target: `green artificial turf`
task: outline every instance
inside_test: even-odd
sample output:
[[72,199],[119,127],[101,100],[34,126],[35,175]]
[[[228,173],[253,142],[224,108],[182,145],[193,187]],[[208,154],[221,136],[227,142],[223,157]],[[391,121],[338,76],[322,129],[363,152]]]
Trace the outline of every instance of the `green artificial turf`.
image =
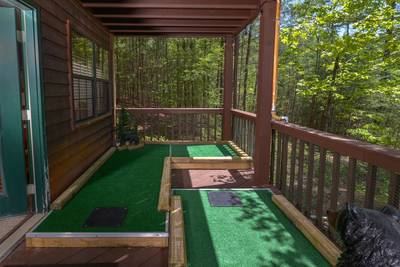
[[173,145],[171,149],[173,157],[212,157],[233,156],[238,156],[235,152],[229,145],[225,144],[212,144],[208,145]]
[[[164,232],[166,215],[164,212],[157,212],[157,206],[164,158],[169,156],[171,149],[174,156],[211,156],[216,157],[234,153],[230,148],[224,145],[182,145],[170,147],[169,145],[145,145],[143,149],[116,151],[113,155],[93,176],[74,198],[68,202],[63,209],[54,211],[36,228],[34,232]],[[84,228],[85,220],[96,207],[128,207],[128,213],[121,227],[115,228]]]
[[207,194],[208,190],[175,190],[173,194],[182,196],[183,206],[187,253],[189,266],[292,266],[301,267],[316,266],[321,267],[330,265],[295,226],[288,219],[271,200],[271,193],[266,190],[235,190],[243,202],[243,207],[210,207]]

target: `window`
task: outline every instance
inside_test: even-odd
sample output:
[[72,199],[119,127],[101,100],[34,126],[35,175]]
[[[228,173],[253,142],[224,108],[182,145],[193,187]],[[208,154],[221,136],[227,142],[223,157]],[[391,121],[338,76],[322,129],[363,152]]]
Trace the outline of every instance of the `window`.
[[110,99],[109,87],[108,51],[100,47],[89,39],[75,32],[72,32],[72,61],[74,108],[74,117],[76,122],[78,122],[104,114],[109,111],[109,97]]
[[95,90],[96,100],[95,111],[96,115],[104,114],[108,111],[109,101],[109,92],[108,87],[109,89],[109,83],[108,78],[109,80],[108,63],[108,51],[102,48],[96,50],[96,92]]

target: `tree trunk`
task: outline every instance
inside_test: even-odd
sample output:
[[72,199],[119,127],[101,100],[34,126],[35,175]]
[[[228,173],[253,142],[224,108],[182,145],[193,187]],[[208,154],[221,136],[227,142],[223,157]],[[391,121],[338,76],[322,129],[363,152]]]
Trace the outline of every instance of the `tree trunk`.
[[242,106],[243,110],[246,110],[247,102],[247,89],[248,71],[248,67],[250,55],[251,47],[252,29],[253,25],[252,24],[249,26],[248,33],[247,46],[246,50],[245,67],[244,71],[243,90]]

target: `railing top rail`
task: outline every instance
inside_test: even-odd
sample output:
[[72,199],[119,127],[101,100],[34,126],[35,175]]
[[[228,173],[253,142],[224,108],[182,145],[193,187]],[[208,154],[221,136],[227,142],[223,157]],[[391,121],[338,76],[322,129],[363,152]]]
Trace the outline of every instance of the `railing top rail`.
[[[124,109],[132,113],[155,113],[176,114],[187,114],[191,113],[194,114],[198,113],[199,114],[203,114],[208,113],[213,114],[218,113],[216,114],[221,114],[223,110],[222,108],[137,108],[129,107]],[[117,110],[120,110],[123,109],[118,107]]]
[[272,121],[272,128],[280,132],[296,138],[325,148],[338,153],[344,156],[348,156],[355,159],[366,162],[393,172],[400,173],[400,151],[384,147],[337,135],[301,126],[295,124],[278,121]]
[[237,109],[231,109],[232,114],[234,114],[236,116],[240,117],[244,119],[251,120],[249,121],[255,122],[256,118],[256,114],[254,113],[241,110]]

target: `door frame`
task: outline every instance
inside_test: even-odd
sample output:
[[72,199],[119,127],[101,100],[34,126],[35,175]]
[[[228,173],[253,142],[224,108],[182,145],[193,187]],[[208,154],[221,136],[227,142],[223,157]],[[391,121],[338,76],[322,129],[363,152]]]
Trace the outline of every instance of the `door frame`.
[[38,6],[30,0],[6,0],[24,13],[23,20],[25,26],[24,43],[23,47],[25,71],[26,89],[27,116],[26,117],[28,126],[29,160],[30,172],[33,179],[33,186],[28,184],[28,194],[34,194],[35,204],[35,212],[44,212],[48,210],[50,205],[50,193],[49,178],[46,134],[45,127],[44,100],[43,83],[41,63],[40,38],[41,34],[40,27],[40,15]]

